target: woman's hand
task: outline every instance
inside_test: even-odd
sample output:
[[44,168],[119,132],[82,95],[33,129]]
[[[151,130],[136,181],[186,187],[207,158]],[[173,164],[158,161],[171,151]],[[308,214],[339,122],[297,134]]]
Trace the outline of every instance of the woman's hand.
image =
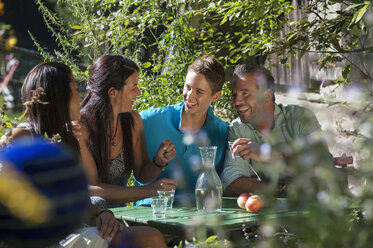
[[98,216],[96,220],[96,226],[98,230],[101,237],[106,240],[110,237],[113,238],[116,234],[118,230],[123,231],[124,229],[124,224],[116,219],[111,211],[107,210],[108,211],[102,211]]
[[145,186],[152,190],[154,190],[154,195],[158,195],[157,190],[169,190],[176,189],[177,184],[175,180],[168,178],[162,178],[152,183]]
[[163,140],[163,141],[159,147],[155,157],[154,156],[154,161],[157,165],[162,166],[166,166],[169,161],[173,159],[176,155],[176,149],[174,145],[171,141],[167,139],[168,140]]

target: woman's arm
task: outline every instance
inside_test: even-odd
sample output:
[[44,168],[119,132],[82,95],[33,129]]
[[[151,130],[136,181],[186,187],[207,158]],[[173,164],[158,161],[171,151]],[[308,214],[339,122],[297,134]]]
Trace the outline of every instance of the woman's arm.
[[89,132],[87,128],[84,124],[81,124],[81,135],[79,139],[80,149],[81,154],[83,166],[87,177],[89,185],[90,194],[94,196],[98,196],[112,203],[122,203],[134,201],[157,195],[157,189],[170,189],[168,185],[172,185],[171,179],[161,179],[151,184],[144,186],[129,187],[113,185],[109,184],[100,183],[98,179],[98,173],[96,164],[93,156],[89,147]]
[[99,183],[94,185],[93,184],[89,185],[89,190],[91,195],[98,196],[102,198],[107,200],[112,203],[122,203],[131,202],[150,197],[156,196],[158,195],[157,190],[168,190],[175,189],[174,182],[172,179],[162,178],[150,184],[143,186],[136,186],[130,187]]
[[158,177],[162,170],[162,167],[165,168],[170,160],[174,158],[176,154],[176,150],[173,144],[170,140],[165,140],[161,143],[156,155],[152,160],[149,157],[146,145],[144,129],[141,117],[137,112],[133,111],[132,115],[134,119],[133,142],[134,152],[134,174],[137,180],[144,183],[148,182]]

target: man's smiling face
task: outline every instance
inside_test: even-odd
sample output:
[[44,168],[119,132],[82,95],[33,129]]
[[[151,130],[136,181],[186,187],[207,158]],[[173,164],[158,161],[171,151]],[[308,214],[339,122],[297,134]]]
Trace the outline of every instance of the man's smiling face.
[[233,92],[233,106],[241,120],[241,121],[245,123],[254,121],[258,119],[262,113],[264,101],[263,100],[263,92],[259,91],[258,84],[257,86],[256,78],[255,74],[246,74],[244,75],[238,76],[234,83]]

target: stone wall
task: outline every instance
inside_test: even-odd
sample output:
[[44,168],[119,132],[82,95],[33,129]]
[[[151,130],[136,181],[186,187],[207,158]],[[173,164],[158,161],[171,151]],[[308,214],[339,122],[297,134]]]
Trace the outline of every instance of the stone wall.
[[[328,135],[327,142],[330,151],[334,157],[345,155],[349,156],[353,156],[354,161],[353,166],[357,168],[362,158],[357,145],[364,137],[369,137],[369,132],[372,125],[366,125],[362,128],[365,118],[372,113],[373,106],[372,101],[364,100],[362,88],[354,86],[329,86],[320,89],[320,94],[312,93],[291,92],[283,93],[276,93],[276,102],[286,105],[294,104],[303,106],[308,108],[314,112],[325,134]],[[356,178],[349,177],[349,187],[354,194],[358,194],[359,186],[365,183]],[[342,100],[347,103],[338,104]]]

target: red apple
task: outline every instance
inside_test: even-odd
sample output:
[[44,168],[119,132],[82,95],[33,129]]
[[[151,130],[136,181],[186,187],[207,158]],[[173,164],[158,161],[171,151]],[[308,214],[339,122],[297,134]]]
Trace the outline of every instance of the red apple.
[[237,199],[237,203],[240,208],[245,209],[245,205],[247,200],[248,200],[251,195],[248,193],[242,193],[242,195],[241,193]]
[[252,198],[258,199],[258,200],[260,204],[260,209],[262,207],[264,203],[263,202],[262,198],[258,195],[253,195],[249,197]]
[[250,197],[249,198],[246,202],[245,207],[248,212],[256,212],[260,210],[260,209],[263,205],[263,201],[259,196],[255,195]]

